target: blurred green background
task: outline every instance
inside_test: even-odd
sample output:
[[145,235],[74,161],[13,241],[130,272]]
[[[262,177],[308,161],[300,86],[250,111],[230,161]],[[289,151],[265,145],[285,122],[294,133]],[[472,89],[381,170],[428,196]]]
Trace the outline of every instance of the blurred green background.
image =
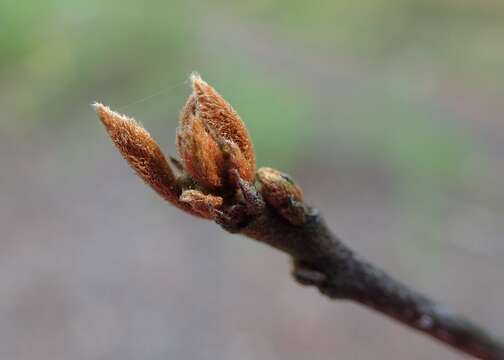
[[209,223],[193,219],[168,206],[138,180],[114,148],[89,105],[96,99],[140,120],[168,153],[175,154],[174,137],[179,111],[189,93],[188,76],[195,69],[237,109],[252,133],[259,166],[272,166],[290,173],[304,188],[308,202],[320,208],[333,228],[358,251],[409,283],[503,335],[502,300],[504,296],[503,264],[504,166],[504,3],[496,0],[377,0],[372,2],[275,0],[241,1],[21,1],[3,0],[0,5],[0,223],[2,230],[0,258],[0,353],[1,359],[306,359],[333,359],[336,353],[352,359],[386,358],[455,359],[456,354],[377,315],[350,304],[332,303],[290,280],[287,257],[246,239],[228,235]]

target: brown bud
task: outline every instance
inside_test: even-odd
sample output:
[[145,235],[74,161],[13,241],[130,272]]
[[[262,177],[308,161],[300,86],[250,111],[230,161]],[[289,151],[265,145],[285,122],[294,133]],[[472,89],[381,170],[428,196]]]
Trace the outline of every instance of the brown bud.
[[303,197],[301,188],[287,175],[275,169],[265,167],[259,169],[257,172],[257,179],[260,184],[260,190],[267,203],[268,203],[274,208],[285,218],[292,223],[298,225],[304,223],[305,219],[305,211],[303,203]]
[[184,165],[186,172],[200,185],[209,189],[218,189],[224,186],[227,175],[226,157],[231,157],[231,165],[236,168],[243,179],[250,182],[254,179],[255,171],[255,155],[249,134],[239,116],[229,104],[209,85],[198,75],[192,74],[191,79],[193,91],[182,110],[180,118],[180,125],[177,131],[177,149]]
[[94,103],[94,107],[100,119],[106,128],[107,132],[122,155],[141,178],[166,200],[181,208],[187,210],[189,206],[179,201],[180,192],[175,178],[169,165],[157,143],[143,127],[133,119],[115,112],[100,103]]
[[223,198],[209,194],[205,194],[197,190],[185,190],[180,197],[180,201],[189,204],[196,214],[204,218],[210,219],[214,218],[215,210],[220,208],[223,204]]

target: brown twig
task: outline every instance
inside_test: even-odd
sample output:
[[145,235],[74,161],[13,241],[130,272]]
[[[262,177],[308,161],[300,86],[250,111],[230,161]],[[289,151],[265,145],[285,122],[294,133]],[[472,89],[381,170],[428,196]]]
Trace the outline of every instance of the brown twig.
[[173,159],[178,175],[172,169],[153,138],[134,120],[114,112],[104,105],[94,105],[101,120],[119,150],[141,178],[165,199],[181,209],[195,216],[213,220],[230,232],[244,235],[283,251],[292,257],[294,278],[301,284],[314,286],[330,298],[354,301],[384,314],[412,328],[425,333],[456,349],[481,359],[504,360],[504,346],[502,342],[461,316],[448,310],[396,280],[356,254],[328,229],[319,213],[305,204],[301,189],[289,176],[271,168],[255,169],[255,156],[249,134],[237,113],[215,90],[197,75],[192,75],[193,91],[181,113],[181,124],[177,132],[177,148],[182,161]]
[[287,223],[273,211],[265,207],[259,216],[238,232],[288,253],[294,260],[293,274],[296,280],[302,284],[315,286],[324,294],[331,298],[354,301],[384,314],[412,328],[422,332],[458,350],[481,359],[504,359],[504,346],[501,341],[460,315],[452,312],[394,279],[387,274],[356,254],[344,244],[326,226],[320,215],[313,211],[307,217],[307,222],[301,226],[293,226]]

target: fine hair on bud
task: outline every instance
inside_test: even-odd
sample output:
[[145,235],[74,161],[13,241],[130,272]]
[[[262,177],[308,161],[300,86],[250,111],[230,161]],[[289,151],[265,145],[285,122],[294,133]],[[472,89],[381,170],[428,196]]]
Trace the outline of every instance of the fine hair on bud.
[[242,179],[249,181],[253,181],[255,174],[255,155],[249,133],[235,110],[222,97],[215,89],[202,80],[198,74],[192,74],[191,81],[193,90],[181,112],[180,123],[177,133],[177,148],[186,172],[200,185],[208,189],[219,189],[227,185],[226,180],[227,176],[226,155],[223,151],[226,143],[228,149],[232,150],[233,167],[237,169]]
[[109,135],[119,151],[130,165],[141,178],[160,195],[168,201],[186,210],[187,206],[179,201],[180,192],[178,188],[172,171],[159,146],[146,130],[137,122],[133,119],[113,111],[106,106],[99,103],[92,104],[101,121],[104,125]]

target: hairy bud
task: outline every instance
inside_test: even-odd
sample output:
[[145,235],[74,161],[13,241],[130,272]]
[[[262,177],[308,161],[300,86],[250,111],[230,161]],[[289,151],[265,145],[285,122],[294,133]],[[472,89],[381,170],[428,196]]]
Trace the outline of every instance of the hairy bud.
[[[263,204],[253,185],[255,174],[255,156],[251,140],[247,130],[237,113],[215,90],[194,73],[191,77],[193,90],[181,112],[176,142],[181,161],[174,158],[169,159],[175,170],[175,175],[158,145],[146,130],[133,119],[117,113],[98,103],[94,104],[95,109],[113,141],[123,156],[142,179],[164,198],[185,211],[199,217],[241,225],[244,217],[249,216],[252,212],[243,207],[243,203]],[[241,204],[242,211],[235,211],[237,203]],[[232,209],[232,215],[226,213]]]
[[109,135],[120,152],[137,174],[160,195],[166,200],[181,208],[187,210],[189,206],[179,201],[180,192],[174,175],[166,159],[158,145],[146,130],[137,122],[133,119],[113,111],[106,106],[95,102],[94,107],[101,121],[104,125]]
[[223,198],[209,194],[205,194],[197,190],[185,190],[180,197],[180,201],[186,203],[199,215],[204,218],[210,219],[214,218],[215,214],[215,210],[220,208],[223,204]]
[[253,180],[255,175],[255,155],[249,134],[238,114],[219,94],[198,75],[192,74],[191,79],[193,92],[189,97],[180,115],[180,125],[177,131],[177,148],[186,172],[200,185],[208,189],[219,189],[226,185],[227,169],[226,161],[231,157],[233,167],[238,170],[240,177],[249,182]]
[[263,167],[257,171],[257,179],[260,185],[260,190],[267,203],[277,210],[283,217],[293,224],[298,225],[305,223],[305,209],[303,203],[303,197],[301,188],[286,174],[272,168]]

